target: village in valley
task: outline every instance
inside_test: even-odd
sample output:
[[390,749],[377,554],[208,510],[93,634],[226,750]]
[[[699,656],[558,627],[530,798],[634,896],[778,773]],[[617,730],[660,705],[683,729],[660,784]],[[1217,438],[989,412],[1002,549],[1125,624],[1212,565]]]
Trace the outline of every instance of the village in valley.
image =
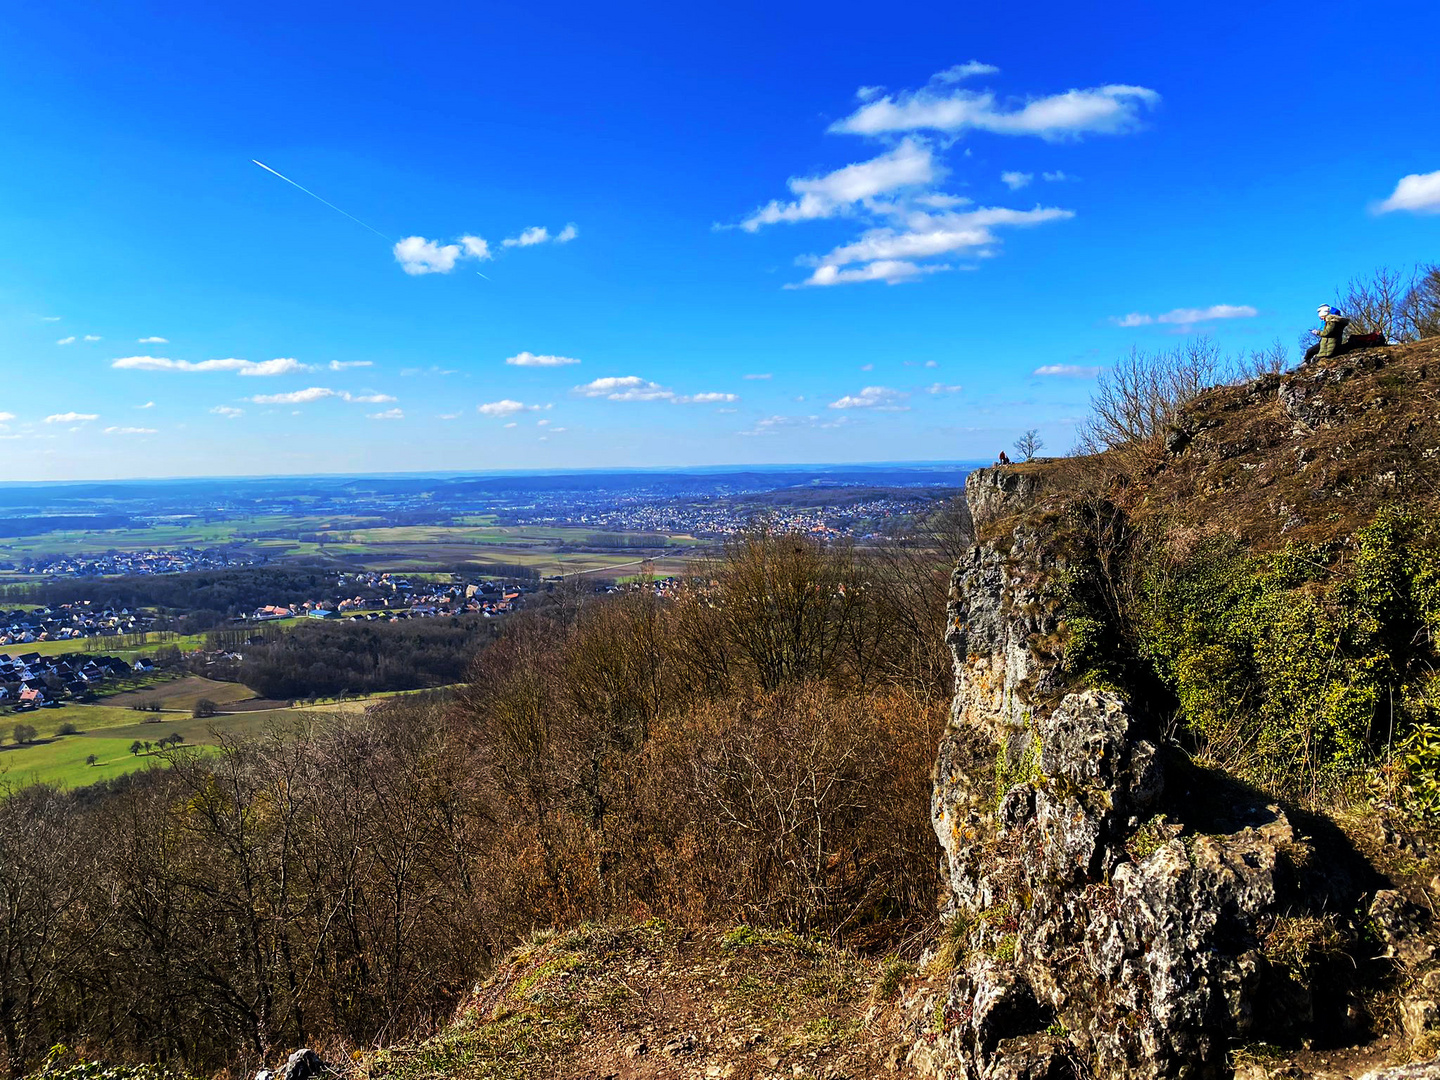
[[470,660],[519,611],[585,595],[644,592],[666,600],[742,531],[757,524],[841,543],[871,544],[950,504],[960,474],[953,466],[751,471],[386,479],[348,477],[111,486],[91,501],[63,488],[1,487],[0,553],[0,772],[13,779],[81,785],[158,762],[140,725],[165,724],[164,734],[195,747],[308,715],[307,709],[368,709],[393,695],[442,690],[465,681]]

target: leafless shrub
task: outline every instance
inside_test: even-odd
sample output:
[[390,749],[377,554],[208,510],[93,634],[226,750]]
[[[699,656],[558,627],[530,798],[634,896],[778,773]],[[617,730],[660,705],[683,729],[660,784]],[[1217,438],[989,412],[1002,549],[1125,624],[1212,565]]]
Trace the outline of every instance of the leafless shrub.
[[1407,300],[1415,284],[1414,275],[1382,266],[1368,277],[1352,278],[1347,287],[1340,291],[1339,306],[1344,315],[1350,319],[1350,333],[1382,333],[1390,340],[1411,341],[1414,336],[1407,313]]
[[1280,374],[1289,367],[1289,350],[1280,339],[1276,338],[1265,349],[1253,350],[1247,355],[1237,358],[1233,365],[1236,381],[1248,382],[1268,375]]
[[1219,349],[1208,337],[1200,337],[1168,351],[1145,352],[1136,347],[1113,367],[1101,372],[1091,402],[1091,413],[1078,429],[1078,447],[1087,454],[1125,447],[1145,451],[1155,447],[1181,407],[1202,390],[1220,381],[1224,367]]
[[1440,336],[1440,265],[1431,264],[1420,268],[1416,273],[1414,282],[1405,299],[1403,311],[1403,319],[1409,331],[1416,340]]

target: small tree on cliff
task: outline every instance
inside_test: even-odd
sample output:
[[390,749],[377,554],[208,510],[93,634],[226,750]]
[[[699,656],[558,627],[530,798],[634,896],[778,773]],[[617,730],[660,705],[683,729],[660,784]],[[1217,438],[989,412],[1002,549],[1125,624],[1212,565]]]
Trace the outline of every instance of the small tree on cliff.
[[1030,429],[1014,442],[1013,447],[1024,461],[1031,461],[1044,446],[1043,441],[1039,438],[1037,429]]

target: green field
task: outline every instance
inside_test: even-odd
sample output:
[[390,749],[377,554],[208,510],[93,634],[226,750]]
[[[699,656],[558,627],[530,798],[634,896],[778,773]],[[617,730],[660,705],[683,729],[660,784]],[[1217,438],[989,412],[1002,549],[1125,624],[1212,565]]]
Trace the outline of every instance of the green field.
[[[152,527],[103,530],[64,530],[23,537],[0,537],[0,558],[193,546],[203,547],[236,543],[246,550],[275,559],[318,559],[367,568],[421,569],[467,562],[518,562],[546,567],[548,572],[595,568],[597,555],[602,560],[626,553],[603,542],[613,536],[632,538],[658,550],[678,549],[676,555],[701,543],[693,537],[681,534],[604,533],[589,527],[496,525],[489,515],[463,518],[460,524],[437,526],[387,526],[382,518],[367,517],[288,515],[267,515],[208,522],[198,520],[158,524]],[[324,545],[310,538],[259,535],[276,531],[327,537]],[[540,556],[538,563],[515,556]],[[580,550],[558,552],[559,545]]]
[[[7,745],[0,749],[0,791],[6,784],[17,788],[37,783],[45,783],[65,787],[83,786],[149,767],[158,767],[164,763],[155,756],[134,757],[129,752],[130,738],[92,738],[71,736],[20,748]],[[92,753],[98,758],[97,764],[91,767],[86,760]]]
[[[18,787],[41,782],[73,788],[164,763],[159,753],[132,755],[129,748],[135,741],[155,743],[173,734],[180,734],[188,746],[214,745],[223,737],[255,736],[277,728],[283,730],[312,719],[330,715],[352,715],[385,698],[424,691],[387,692],[339,702],[292,707],[270,702],[254,702],[265,707],[247,710],[237,707],[254,698],[252,690],[239,684],[222,683],[191,676],[91,705],[72,705],[0,716],[0,784]],[[216,701],[222,711],[210,719],[192,718],[190,709],[201,696]],[[36,728],[37,742],[21,746],[13,744],[11,733],[16,722]],[[154,713],[135,710],[128,704],[152,697],[158,699],[165,711]],[[66,723],[75,725],[77,733],[61,736],[57,730]],[[93,753],[99,759],[94,767],[85,760]]]

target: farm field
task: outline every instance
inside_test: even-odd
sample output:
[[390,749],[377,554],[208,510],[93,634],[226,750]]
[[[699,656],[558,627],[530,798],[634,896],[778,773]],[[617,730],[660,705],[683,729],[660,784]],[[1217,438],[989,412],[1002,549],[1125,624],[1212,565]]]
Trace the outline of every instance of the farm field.
[[[305,558],[369,567],[370,560],[399,569],[455,565],[462,562],[511,562],[519,554],[543,554],[552,572],[560,572],[574,561],[570,556],[619,554],[613,546],[617,537],[655,549],[693,548],[702,542],[684,534],[599,533],[592,528],[563,526],[500,526],[487,516],[466,517],[456,525],[389,526],[378,517],[310,516],[297,514],[245,517],[209,522],[197,520],[118,529],[62,530],[24,537],[0,537],[0,557],[16,558],[46,555],[216,546],[235,543],[242,550],[274,560]],[[560,546],[586,548],[590,551],[557,551]]]
[[[144,643],[139,642],[142,635],[122,635],[63,641],[47,641],[1,646],[0,651],[15,655],[31,653],[47,656],[71,654],[80,655],[107,655],[133,661],[141,657],[154,656],[160,648],[176,647],[185,653],[206,647],[207,633],[180,635],[165,631],[151,631],[144,635]],[[255,625],[269,627],[290,628],[305,621],[303,617],[271,620]]]
[[256,694],[250,688],[238,683],[217,681],[198,676],[187,676],[179,679],[158,683],[152,686],[105,697],[102,704],[110,707],[125,708],[155,702],[164,710],[189,712],[200,699],[208,699],[223,707],[228,704],[254,698]]
[[0,651],[8,652],[12,654],[31,653],[47,656],[70,654],[111,655],[133,660],[143,656],[152,656],[160,647],[173,646],[185,651],[192,651],[204,645],[204,635],[180,635],[162,631],[152,631],[144,635],[144,644],[139,643],[140,635],[121,635],[78,639],[34,642],[0,647]]
[[[0,733],[6,737],[0,748],[0,786],[22,787],[41,782],[68,787],[82,786],[145,768],[163,766],[163,759],[156,754],[130,754],[134,741],[153,742],[178,733],[187,745],[202,747],[215,744],[223,737],[255,736],[277,728],[282,730],[333,715],[357,715],[370,705],[394,694],[379,694],[345,702],[294,707],[269,701],[270,707],[222,713],[209,719],[195,719],[187,709],[152,714],[110,705],[74,705],[0,717]],[[17,747],[9,739],[13,723],[25,723],[37,729],[38,742]],[[170,699],[177,702],[188,696],[203,696],[193,684]],[[58,736],[57,729],[65,723],[74,724],[79,731],[72,735]],[[96,755],[97,765],[86,764],[90,754]]]

